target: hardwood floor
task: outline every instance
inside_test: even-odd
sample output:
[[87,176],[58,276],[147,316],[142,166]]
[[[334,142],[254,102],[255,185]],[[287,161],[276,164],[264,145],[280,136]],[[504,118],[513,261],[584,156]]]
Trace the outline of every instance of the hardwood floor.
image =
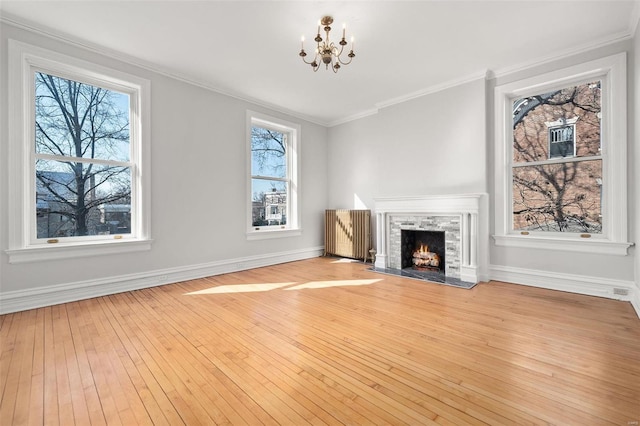
[[478,284],[472,291],[373,273],[361,263],[347,263],[329,257],[309,260],[158,287],[0,316],[0,425],[44,424],[190,424],[272,425],[337,424],[450,425],[483,424],[632,425],[640,421],[640,322],[629,303],[496,282]]

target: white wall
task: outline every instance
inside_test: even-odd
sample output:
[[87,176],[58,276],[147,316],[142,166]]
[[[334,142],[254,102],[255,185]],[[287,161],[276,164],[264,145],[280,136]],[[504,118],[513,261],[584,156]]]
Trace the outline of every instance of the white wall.
[[[5,304],[8,295],[28,296],[29,290],[40,291],[55,285],[117,281],[119,277],[143,277],[150,274],[163,274],[164,281],[178,278],[195,265],[228,263],[227,268],[236,269],[256,265],[250,261],[280,253],[318,254],[323,243],[323,211],[327,204],[326,163],[326,128],[140,68],[46,37],[3,24],[1,28],[0,86],[3,94],[7,94],[7,39],[12,38],[127,72],[151,80],[151,125],[152,237],[154,241],[151,251],[131,254],[10,265],[4,251],[7,247],[7,207],[12,201],[7,198],[7,112],[9,107],[6,95],[1,96],[0,171],[0,288]],[[301,124],[301,178],[302,236],[258,241],[246,241],[246,224],[245,116],[247,108]],[[261,263],[277,262],[279,258],[269,258]]]
[[[373,208],[373,198],[379,196],[449,194],[473,192],[488,192],[493,205],[493,92],[496,84],[501,84],[624,51],[631,53],[632,42],[628,40],[497,78],[476,81],[451,88],[384,109],[376,114],[329,129],[329,208]],[[536,285],[591,294],[613,296],[613,287],[633,288],[634,283],[634,249],[626,256],[606,256],[554,251],[497,247],[490,240],[490,277],[523,284]],[[638,184],[632,181],[634,165],[630,157],[629,164],[629,238],[632,242],[638,227],[636,223],[640,210],[636,203]],[[639,66],[630,61],[628,72],[632,77]],[[488,221],[493,232],[493,214]]]
[[486,171],[485,98],[485,85],[484,78],[382,109],[376,114],[329,129],[329,208],[373,208],[373,198],[384,196],[475,193],[487,191]]

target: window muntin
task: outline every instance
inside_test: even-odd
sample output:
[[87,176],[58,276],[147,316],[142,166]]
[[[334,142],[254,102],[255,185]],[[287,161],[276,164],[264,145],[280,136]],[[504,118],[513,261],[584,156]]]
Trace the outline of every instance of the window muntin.
[[600,146],[601,134],[601,81],[591,81],[517,99],[512,103],[513,107],[512,218],[512,230],[536,232],[602,233],[601,195],[603,174]]
[[[248,112],[248,165],[250,177],[248,186],[249,190],[250,210],[248,221],[249,238],[258,238],[258,234],[278,236],[298,234],[299,224],[297,198],[298,190],[298,148],[299,126],[257,113]],[[277,231],[275,235],[266,231]],[[289,231],[297,231],[292,234]]]
[[34,72],[35,95],[34,118],[35,126],[34,151],[35,171],[35,194],[36,240],[57,239],[116,234],[131,234],[131,188],[132,166],[130,162],[130,140],[129,95],[93,85],[41,72]]

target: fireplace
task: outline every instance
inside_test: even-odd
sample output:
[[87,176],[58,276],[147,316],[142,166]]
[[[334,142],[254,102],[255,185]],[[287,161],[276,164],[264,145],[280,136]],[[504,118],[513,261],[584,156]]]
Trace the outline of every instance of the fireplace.
[[[376,251],[375,269],[403,271],[411,266],[416,246],[404,249],[412,254],[403,253],[402,246],[415,245],[415,240],[427,239],[425,232],[439,236],[438,241],[430,240],[421,242],[429,248],[424,253],[434,253],[439,257],[437,275],[468,283],[477,283],[482,279],[486,280],[488,263],[488,226],[485,222],[487,217],[488,208],[486,194],[458,194],[454,195],[375,198],[376,227]],[[412,237],[402,237],[407,232],[418,232]],[[424,259],[432,259],[433,255],[423,254]],[[403,241],[403,238],[413,238],[414,242]]]
[[446,262],[445,237],[445,231],[439,231],[401,230],[401,269],[410,269],[422,271],[438,272],[444,275]]

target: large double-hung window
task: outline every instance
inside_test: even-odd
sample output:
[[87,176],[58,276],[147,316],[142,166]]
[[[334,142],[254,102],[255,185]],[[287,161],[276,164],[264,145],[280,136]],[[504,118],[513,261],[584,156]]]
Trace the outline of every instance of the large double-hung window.
[[625,255],[630,244],[627,242],[626,137],[626,57],[621,54],[496,87],[495,202],[495,241],[497,245]]
[[300,234],[298,203],[299,182],[298,177],[298,165],[300,129],[298,125],[250,111],[247,113],[248,157],[248,168],[250,172],[248,187],[249,208],[248,219],[248,239],[255,239],[296,235]]
[[149,248],[148,173],[148,81],[126,74],[15,41],[10,41],[10,69],[12,116],[10,179],[11,199],[17,201],[9,208],[12,231],[8,253],[12,262],[102,254],[145,249]]

